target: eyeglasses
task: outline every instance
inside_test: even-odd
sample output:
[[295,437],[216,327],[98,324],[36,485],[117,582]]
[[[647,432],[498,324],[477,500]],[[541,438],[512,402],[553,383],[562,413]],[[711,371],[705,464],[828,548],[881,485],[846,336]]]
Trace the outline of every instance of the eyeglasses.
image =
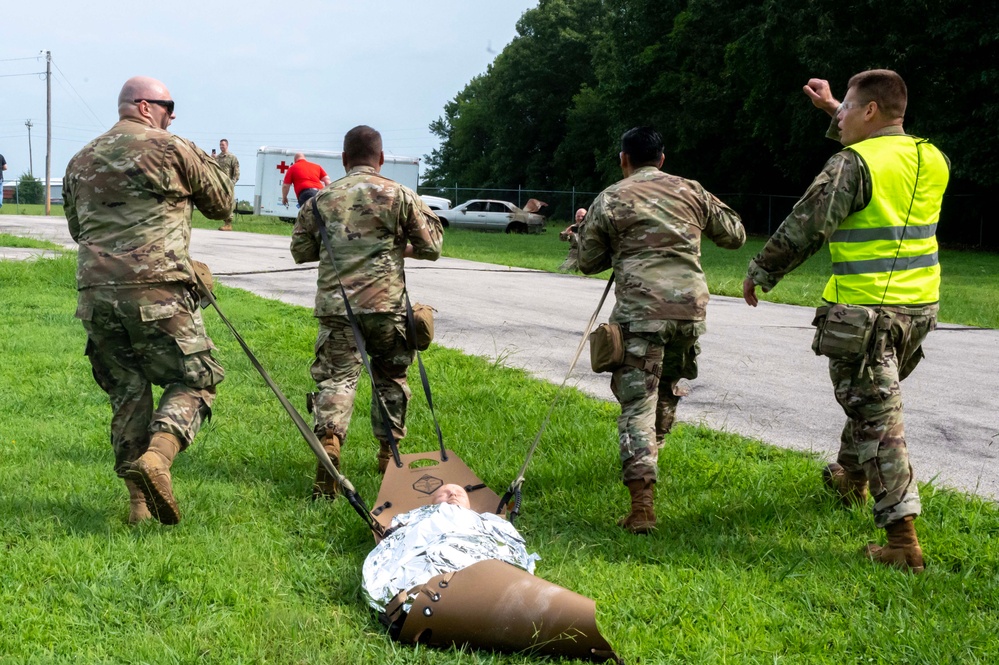
[[842,102],[840,105],[838,110],[848,111],[855,108],[858,108],[865,105],[858,102]]
[[172,115],[175,108],[175,100],[164,100],[142,99],[136,99],[132,102],[136,104],[143,101],[150,104],[154,104],[162,107],[166,110],[168,114]]

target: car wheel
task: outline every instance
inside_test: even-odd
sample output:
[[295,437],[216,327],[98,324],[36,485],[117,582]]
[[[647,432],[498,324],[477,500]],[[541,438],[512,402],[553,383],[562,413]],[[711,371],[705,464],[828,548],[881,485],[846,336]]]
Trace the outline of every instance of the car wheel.
[[449,223],[446,219],[442,218],[439,218],[442,226],[442,228],[446,229],[449,227]]
[[505,232],[509,234],[509,233],[513,233],[522,234],[527,233],[527,226],[520,222],[515,222],[507,225]]

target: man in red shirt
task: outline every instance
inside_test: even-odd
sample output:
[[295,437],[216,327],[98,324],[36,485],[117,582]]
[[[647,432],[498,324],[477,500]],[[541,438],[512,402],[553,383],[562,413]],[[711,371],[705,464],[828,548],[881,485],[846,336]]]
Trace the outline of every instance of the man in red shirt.
[[293,183],[299,207],[326,185],[330,184],[331,179],[320,165],[307,161],[303,153],[297,153],[294,158],[294,162],[285,174],[282,190],[282,205],[288,205],[288,195],[290,187]]

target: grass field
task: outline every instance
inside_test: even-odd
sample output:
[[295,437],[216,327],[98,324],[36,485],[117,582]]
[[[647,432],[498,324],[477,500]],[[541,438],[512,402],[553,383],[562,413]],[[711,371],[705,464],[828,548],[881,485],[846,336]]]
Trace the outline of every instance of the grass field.
[[[82,328],[75,319],[74,258],[24,263],[0,261],[4,308],[0,349],[0,582],[0,663],[300,663],[503,664],[539,662],[526,656],[417,648],[392,643],[360,597],[360,567],[373,539],[345,502],[312,504],[306,498],[316,462],[290,422],[212,310],[204,314],[226,372],[213,419],[173,469],[184,519],[179,526],[126,526],[126,490],[112,474],[108,434],[110,407],[89,373]],[[657,505],[661,528],[649,537],[632,537],[613,525],[626,506],[626,489],[620,485],[614,423],[617,407],[568,391],[528,472],[521,528],[531,550],[541,553],[538,575],[596,599],[601,630],[629,663],[993,663],[999,660],[999,510],[990,503],[922,484],[924,515],[917,523],[929,567],[919,578],[877,567],[858,556],[862,543],[880,537],[867,510],[843,511],[821,486],[818,459],[690,425],[678,427],[661,455]],[[497,491],[511,481],[557,390],[518,371],[434,345],[425,355],[447,443]],[[308,311],[221,286],[219,303],[302,412],[316,325]],[[366,415],[370,389],[363,379],[342,467],[370,504],[378,489],[375,449]],[[432,450],[434,445],[429,413],[413,381],[409,449]]]
[[[990,328],[999,328],[999,253],[968,250],[941,249],[940,259],[943,272],[939,321]],[[555,272],[565,258],[570,245],[559,240],[558,233],[566,226],[566,222],[550,222],[546,233],[539,235],[520,235],[449,229],[445,232],[444,256]],[[765,244],[766,238],[751,237],[742,249],[734,251],[720,249],[706,239],[702,245],[702,263],[712,294],[742,298],[742,282],[749,262]],[[760,294],[762,300],[796,305],[817,306],[831,270],[828,250],[824,248],[783,280],[770,294]],[[291,236],[292,225],[271,217],[245,215],[236,218],[234,229],[240,231]],[[220,223],[194,212],[193,227],[217,230]],[[42,206],[20,206],[30,214],[41,214]],[[61,206],[53,206],[53,215],[62,215]],[[599,277],[606,279],[608,272]]]

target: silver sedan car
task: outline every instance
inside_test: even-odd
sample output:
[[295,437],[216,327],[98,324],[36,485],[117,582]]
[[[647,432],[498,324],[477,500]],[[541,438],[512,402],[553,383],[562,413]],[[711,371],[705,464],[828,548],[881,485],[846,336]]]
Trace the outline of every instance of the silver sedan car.
[[507,233],[541,233],[545,231],[545,218],[535,212],[546,204],[535,199],[531,199],[523,210],[510,202],[495,200],[473,199],[451,209],[435,211],[445,228],[450,227],[483,230],[503,231]]

